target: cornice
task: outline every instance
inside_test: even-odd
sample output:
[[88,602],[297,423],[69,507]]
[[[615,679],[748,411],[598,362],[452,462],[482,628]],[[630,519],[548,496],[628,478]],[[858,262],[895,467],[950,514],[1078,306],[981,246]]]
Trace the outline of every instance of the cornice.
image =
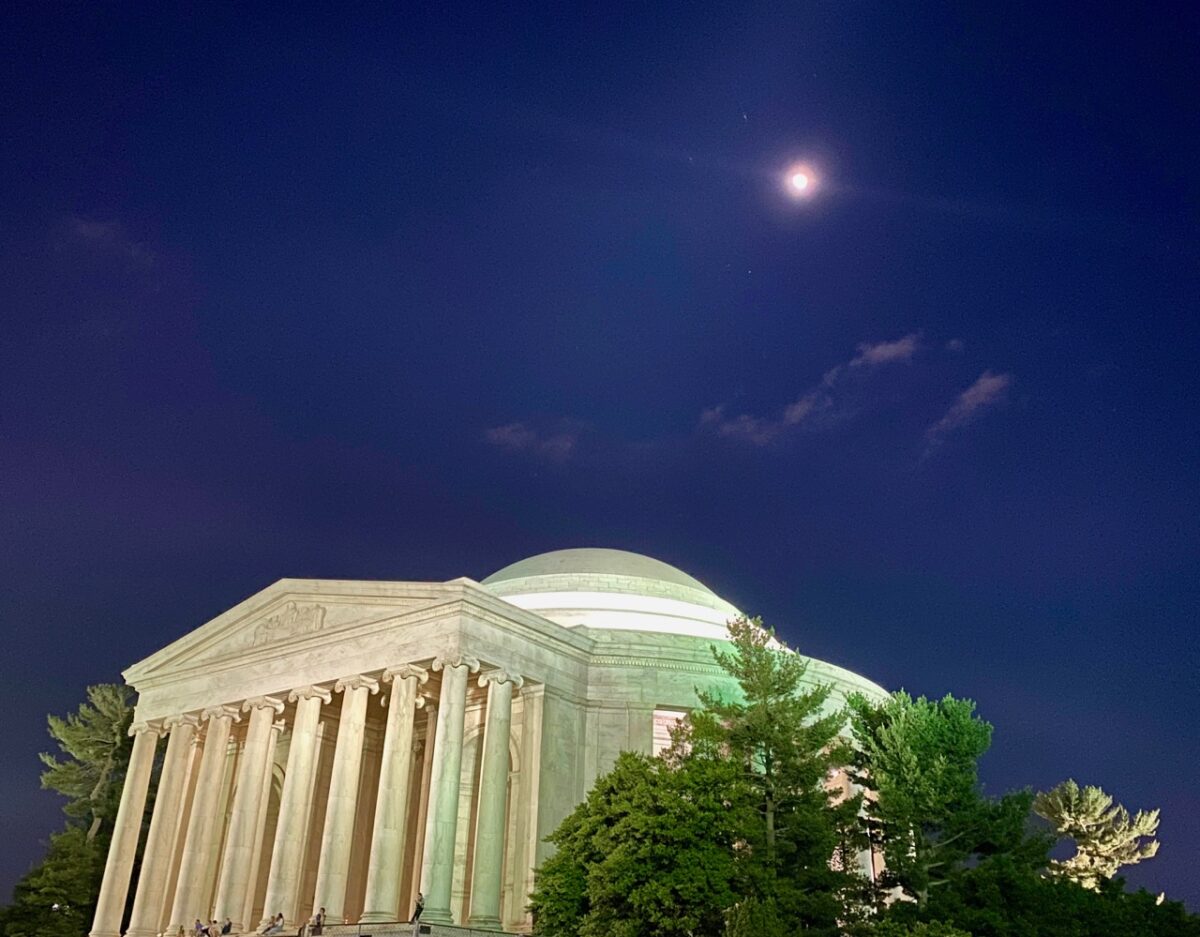
[[605,655],[593,657],[591,662],[593,666],[606,666],[640,668],[648,668],[702,674],[719,675],[725,673],[720,667],[714,664],[704,664],[692,662],[665,660],[660,658],[646,657],[630,657]]

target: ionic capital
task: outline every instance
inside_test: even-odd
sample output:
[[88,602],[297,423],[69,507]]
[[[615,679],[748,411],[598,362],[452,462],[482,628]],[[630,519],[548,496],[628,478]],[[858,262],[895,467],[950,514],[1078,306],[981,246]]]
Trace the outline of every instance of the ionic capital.
[[496,669],[481,674],[478,679],[478,686],[485,687],[491,683],[499,684],[508,683],[512,683],[515,690],[520,690],[524,683],[523,679],[520,675],[515,675],[504,669]]
[[377,679],[365,676],[360,674],[346,677],[337,680],[334,686],[334,692],[343,692],[347,690],[367,689],[373,695],[378,693],[380,685]]
[[307,685],[292,689],[288,695],[289,701],[296,702],[302,699],[308,699],[317,698],[321,699],[323,703],[327,704],[331,702],[332,694],[329,688],[316,685]]
[[427,669],[408,663],[386,669],[383,673],[381,678],[382,682],[390,682],[395,679],[415,678],[418,684],[427,683],[429,675]]
[[192,713],[187,713],[168,717],[163,720],[163,725],[165,729],[170,730],[178,726],[186,725],[198,728],[202,719],[198,714]]
[[[414,708],[419,709],[424,708],[426,704],[427,698],[419,694],[413,699]],[[382,707],[386,708],[388,704],[389,696],[385,694],[386,695],[381,695],[379,702]]]
[[163,720],[150,720],[148,721],[137,721],[131,724],[128,730],[128,735],[132,737],[146,733],[152,733],[159,737],[165,736],[167,729],[164,724]]
[[272,731],[276,733],[277,735],[282,733],[286,727],[286,720],[282,719],[272,722]]
[[268,696],[255,696],[245,700],[242,705],[242,711],[249,712],[255,709],[271,709],[277,714],[282,712],[285,706],[284,701],[276,697]]
[[480,668],[480,663],[477,658],[467,655],[460,650],[443,654],[434,659],[430,669],[440,671],[446,668],[468,667],[470,673],[477,673]]
[[201,718],[205,720],[211,721],[218,718],[227,718],[234,722],[240,722],[241,718],[240,712],[238,706],[228,705],[222,705],[204,709],[201,714]]

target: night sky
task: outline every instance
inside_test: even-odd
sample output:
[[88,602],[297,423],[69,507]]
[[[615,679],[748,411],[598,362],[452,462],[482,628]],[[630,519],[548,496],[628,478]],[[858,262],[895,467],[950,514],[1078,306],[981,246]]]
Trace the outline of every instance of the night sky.
[[[778,3],[521,6],[514,4],[311,13],[152,4],[4,4],[0,28],[0,679],[6,735],[0,767],[0,895],[33,862],[62,820],[59,799],[37,787],[46,713],[74,710],[88,684],[119,679],[119,671],[281,577],[435,580],[485,575],[528,554],[574,546],[623,547],[672,562],[775,627],[798,649],[915,693],[970,696],[997,731],[982,771],[989,792],[1070,778],[1103,786],[1131,808],[1162,807],[1161,853],[1128,877],[1200,910],[1199,678],[1200,532],[1197,114],[1200,16],[1184,4]],[[810,199],[790,198],[783,173],[799,161],[816,174]]]

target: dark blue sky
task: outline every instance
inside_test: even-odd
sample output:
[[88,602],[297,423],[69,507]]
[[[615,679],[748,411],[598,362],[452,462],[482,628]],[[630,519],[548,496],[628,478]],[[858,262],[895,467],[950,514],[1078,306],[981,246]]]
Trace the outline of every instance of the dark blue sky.
[[[0,767],[0,891],[5,893],[61,820],[57,799],[37,789],[45,713],[74,709],[88,683],[100,682],[281,576],[415,579],[478,578],[529,553],[588,544],[632,549],[676,564],[775,626],[800,650],[918,693],[970,696],[997,730],[983,769],[990,791],[1066,779],[1103,785],[1131,808],[1162,807],[1161,853],[1129,878],[1200,908],[1199,678],[1200,508],[1197,119],[1199,17],[1183,6],[901,3],[443,7],[315,14],[161,5],[6,4],[0,24],[0,609],[6,748]],[[799,204],[783,195],[779,174],[796,159],[820,170],[817,196]]]

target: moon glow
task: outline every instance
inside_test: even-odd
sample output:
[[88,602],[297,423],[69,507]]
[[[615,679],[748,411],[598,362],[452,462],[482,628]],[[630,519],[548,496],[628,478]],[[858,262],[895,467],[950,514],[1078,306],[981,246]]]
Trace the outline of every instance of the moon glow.
[[784,171],[782,180],[784,188],[788,195],[795,199],[807,199],[813,196],[815,190],[818,186],[818,176],[810,165],[803,163],[798,163],[791,166]]

